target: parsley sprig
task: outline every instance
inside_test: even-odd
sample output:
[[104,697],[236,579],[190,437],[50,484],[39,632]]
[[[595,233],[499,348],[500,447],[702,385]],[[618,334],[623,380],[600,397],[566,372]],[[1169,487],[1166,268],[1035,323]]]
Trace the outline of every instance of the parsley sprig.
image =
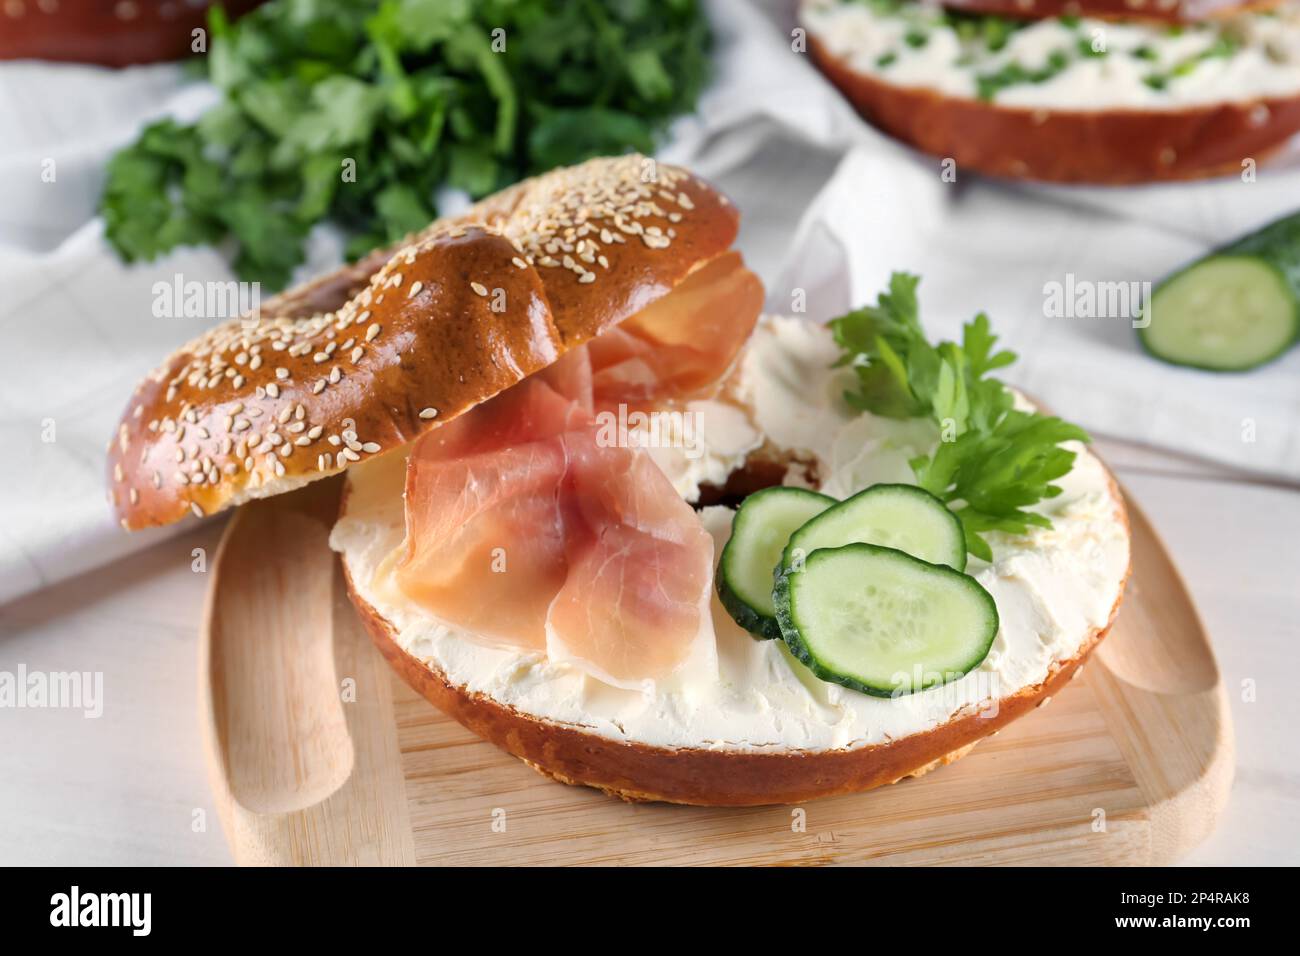
[[276,289],[287,283],[312,225],[328,218],[350,233],[349,257],[356,257],[425,226],[436,215],[435,192],[445,184],[481,197],[527,175],[601,154],[653,150],[657,135],[673,117],[692,110],[707,77],[709,29],[699,0],[272,0],[233,24],[213,8],[207,58],[197,60],[223,98],[193,126],[163,119],[111,160],[101,204],[108,240],[125,260],[151,259],[180,245],[234,242],[238,275]]
[[982,535],[991,531],[1022,534],[1032,527],[1052,527],[1048,517],[1028,509],[1040,501],[1060,495],[1060,487],[1051,483],[1069,473],[1076,453],[1060,446],[1063,441],[1089,441],[1083,429],[1053,416],[1015,409],[1014,392],[989,374],[1016,361],[1015,353],[998,349],[986,315],[982,312],[964,326],[962,341],[930,344],[920,323],[916,291],[919,277],[894,272],[887,292],[879,294],[876,304],[855,310],[830,322],[835,340],[844,353],[839,363],[855,368],[858,388],[845,394],[851,406],[889,418],[929,418],[938,426],[942,440],[933,453],[910,461],[919,485],[943,500],[962,522],[968,552],[989,561],[993,553]]

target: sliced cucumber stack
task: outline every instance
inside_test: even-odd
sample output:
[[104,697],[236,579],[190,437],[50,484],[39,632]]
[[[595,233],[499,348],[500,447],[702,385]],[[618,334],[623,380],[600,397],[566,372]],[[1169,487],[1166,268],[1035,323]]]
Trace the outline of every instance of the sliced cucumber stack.
[[947,565],[958,571],[965,570],[967,554],[964,532],[959,518],[936,497],[920,487],[901,484],[877,484],[823,511],[793,532],[782,555],[779,574],[795,570],[816,550],[840,547],[852,543],[864,543],[896,549],[928,562]]
[[1148,325],[1138,330],[1141,343],[1152,355],[1170,363],[1217,371],[1243,371],[1257,367],[1283,354],[1300,336],[1300,212],[1284,218],[1214,252],[1162,281],[1154,291],[1145,316]]
[[773,569],[779,565],[783,551],[793,533],[811,519],[837,503],[834,498],[801,488],[773,487],[751,494],[745,499],[733,520],[731,536],[721,555],[716,583],[721,603],[737,623],[755,636],[767,639],[779,639],[783,635],[776,620],[773,599]]
[[777,576],[774,602],[782,633],[792,653],[820,678],[878,697],[893,697],[913,693],[960,678],[985,660],[1000,624],[994,599],[976,580],[944,564],[929,563],[893,548],[858,543],[810,552],[801,571]]

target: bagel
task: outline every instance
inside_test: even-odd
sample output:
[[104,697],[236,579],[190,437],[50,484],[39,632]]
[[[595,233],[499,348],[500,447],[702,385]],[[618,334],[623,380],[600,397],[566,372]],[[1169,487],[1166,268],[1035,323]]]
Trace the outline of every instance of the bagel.
[[[990,658],[961,680],[898,700],[876,698],[820,681],[789,655],[781,641],[758,641],[736,626],[715,597],[711,608],[719,662],[718,679],[703,686],[667,687],[648,692],[611,687],[535,653],[485,646],[430,618],[389,584],[387,560],[403,542],[402,461],[395,455],[349,470],[340,517],[330,545],[341,554],[350,595],[380,652],[413,688],[472,731],[559,782],[590,786],[625,800],[723,806],[790,803],[867,789],[928,771],[957,759],[987,735],[1045,702],[1070,680],[1111,626],[1129,570],[1127,521],[1121,496],[1101,462],[1081,448],[1062,497],[1043,503],[1055,526],[1018,539],[996,536],[993,563],[969,570],[996,598],[1003,623]],[[765,317],[716,402],[739,407],[762,437],[747,454],[725,448],[740,484],[753,476],[814,485],[841,498],[877,481],[907,480],[910,454],[932,438],[916,426],[849,411],[840,398],[848,382],[844,370],[829,368],[837,352],[827,330],[803,320]],[[730,530],[731,508],[710,505],[700,513],[720,552]]]
[[[353,603],[381,652],[413,688],[464,725],[559,782],[591,786],[627,800],[730,806],[788,803],[875,787],[955,760],[982,738],[1046,700],[1070,679],[1111,625],[1129,571],[1128,536],[1122,498],[1102,464],[1081,447],[1059,495],[1035,505],[1052,523],[1019,536],[989,533],[993,559],[966,567],[995,605],[1000,624],[988,655],[961,678],[892,700],[820,680],[777,641],[758,641],[737,626],[715,597],[712,560],[729,538],[734,497],[775,484],[803,485],[841,499],[877,483],[912,482],[911,459],[934,450],[940,435],[929,419],[894,420],[852,410],[843,397],[852,380],[828,329],[797,318],[757,318],[763,291],[733,249],[738,213],[723,196],[685,171],[630,156],[594,161],[524,182],[389,249],[269,301],[256,321],[228,321],[176,352],[136,390],[109,450],[111,498],[125,528],[146,527],[280,493],[346,470],[340,515],[331,533]],[[594,429],[603,393],[641,413],[699,416],[695,444],[649,443],[643,430],[607,446]],[[481,557],[498,541],[506,546],[522,576],[490,576]],[[563,578],[585,568],[582,588],[555,593],[556,563]],[[436,602],[482,623],[477,629],[448,624]],[[505,641],[495,627],[511,615],[529,628]],[[564,643],[585,625],[603,645]],[[487,535],[455,537],[487,514]],[[552,614],[558,606],[563,636],[553,644]],[[469,587],[445,569],[470,568]],[[547,562],[558,534],[563,561]]]
[[1278,6],[1283,0],[945,0],[944,7],[956,12],[994,15],[1017,19],[1037,19],[1067,16],[1131,20],[1135,19],[1172,23],[1195,23],[1210,19],[1227,17],[1249,10],[1267,10]]
[[[1272,13],[1242,13],[1211,23],[1174,27],[1146,23],[1054,18],[1015,23],[995,18],[959,17],[905,0],[865,4],[836,0],[805,0],[800,9],[811,53],[820,68],[869,122],[923,152],[954,161],[957,168],[1000,177],[1067,183],[1120,184],[1189,179],[1240,172],[1247,161],[1267,158],[1300,129],[1300,7],[1288,2]],[[998,24],[985,35],[983,24]]]
[[[104,0],[8,0],[0,5],[0,60],[29,59],[75,62],[117,67],[180,59],[193,54],[194,31],[206,27],[210,0],[126,0],[117,3]],[[263,0],[222,0],[222,6],[232,20],[258,5]]]
[[393,450],[522,380],[669,292],[691,272],[729,249],[738,229],[738,213],[725,197],[688,173],[638,156],[596,160],[527,180],[489,198],[455,219],[439,220],[405,243],[266,302],[258,319],[227,320],[178,350],[138,385],[108,449],[110,501],[126,530],[169,524],[189,514],[208,515],[251,499],[275,495],[339,472],[355,461]]

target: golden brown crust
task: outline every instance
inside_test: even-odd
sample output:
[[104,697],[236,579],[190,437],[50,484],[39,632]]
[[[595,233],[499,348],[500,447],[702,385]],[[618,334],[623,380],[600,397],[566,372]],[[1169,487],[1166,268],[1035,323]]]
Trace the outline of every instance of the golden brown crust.
[[961,12],[989,14],[1021,19],[1044,19],[1065,16],[1082,16],[1102,18],[1180,23],[1190,23],[1231,16],[1245,12],[1273,9],[1283,0],[943,0],[943,6]]
[[[767,752],[709,749],[674,749],[616,741],[582,729],[537,718],[450,682],[441,671],[406,652],[397,643],[392,625],[358,594],[344,561],[348,592],[375,644],[394,669],[417,692],[468,729],[560,782],[590,786],[628,801],[655,801],[708,806],[743,806],[790,803],[865,790],[920,774],[959,758],[978,742],[1061,691],[1109,630],[1118,612],[1131,563],[1105,626],[1090,633],[1076,655],[1058,663],[1046,680],[1001,699],[994,714],[965,713],[930,731],[871,746],[840,750]],[[1111,490],[1120,519],[1129,527],[1121,493],[1111,477]]]
[[1055,182],[1112,185],[1188,179],[1240,173],[1245,159],[1264,160],[1300,128],[1300,96],[1218,104],[1175,110],[1114,110],[1091,112],[1005,107],[973,99],[946,96],[932,90],[891,85],[854,69],[811,36],[808,47],[822,70],[865,118],[891,135],[929,154],[955,160],[957,168],[994,176]]
[[[88,63],[116,67],[178,59],[192,55],[193,31],[206,25],[209,3],[192,0],[136,0],[132,2],[110,2],[106,0],[8,0],[0,4],[0,59],[38,59]],[[231,20],[258,5],[263,0],[222,0],[221,4]]]
[[724,196],[682,170],[631,156],[596,160],[518,184],[453,220],[439,221],[390,255],[388,251],[267,302],[257,321],[229,320],[177,352],[136,388],[109,449],[110,500],[127,530],[170,523],[189,513],[209,514],[244,500],[276,494],[400,446],[553,362],[565,350],[586,341],[668,292],[696,267],[728,250],[736,235],[739,216]]

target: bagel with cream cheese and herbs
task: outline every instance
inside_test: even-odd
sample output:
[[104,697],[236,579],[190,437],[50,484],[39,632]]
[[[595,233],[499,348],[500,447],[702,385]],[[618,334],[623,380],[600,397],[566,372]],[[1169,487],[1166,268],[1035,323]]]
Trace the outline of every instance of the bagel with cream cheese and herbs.
[[868,121],[915,148],[984,175],[1067,183],[1122,184],[1239,174],[1246,162],[1266,159],[1300,129],[1300,6],[1290,1],[1266,11],[1233,11],[1196,23],[1163,23],[1140,20],[1111,21],[1092,15],[1051,15],[1028,19],[944,9],[908,0],[804,0],[799,11],[816,63]]

